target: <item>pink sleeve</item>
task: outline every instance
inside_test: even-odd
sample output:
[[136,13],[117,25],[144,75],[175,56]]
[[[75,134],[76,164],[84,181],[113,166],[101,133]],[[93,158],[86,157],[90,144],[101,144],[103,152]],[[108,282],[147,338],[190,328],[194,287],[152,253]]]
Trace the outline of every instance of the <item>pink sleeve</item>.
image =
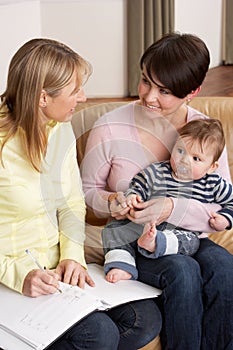
[[[134,141],[134,131],[135,127],[131,125],[129,119],[124,118],[124,109],[122,113],[116,113],[117,118],[109,118],[110,113],[102,117],[95,125],[89,135],[83,161],[81,165],[81,173],[86,202],[88,206],[92,208],[98,217],[109,217],[108,201],[107,200],[110,193],[121,191],[125,191],[128,187],[131,179],[142,167],[140,160],[144,158],[144,152],[142,152],[140,143]],[[119,121],[120,117],[123,121]]]
[[145,152],[138,137],[138,133],[135,124],[133,115],[134,111],[134,103],[129,103],[110,112],[104,115],[96,122],[89,135],[83,161],[81,165],[81,173],[83,184],[83,188],[87,205],[92,208],[98,217],[109,217],[109,212],[107,199],[110,193],[117,192],[123,192],[128,189],[131,178],[143,168],[148,165],[148,161],[145,156]]
[[[172,213],[167,221],[174,225],[179,226],[185,228],[189,230],[195,230],[203,232],[216,232],[209,226],[208,222],[210,217],[210,211],[217,211],[221,208],[220,205],[214,203],[210,204],[205,204],[193,199],[176,198],[172,198],[174,206]],[[219,167],[217,172],[224,178],[231,183],[231,179],[230,174],[227,157],[227,152],[225,148],[222,155],[219,160]]]
[[182,227],[188,230],[194,231],[207,232],[216,232],[209,226],[208,222],[210,218],[210,212],[219,210],[221,207],[216,204],[204,204],[197,200],[192,199],[176,198],[172,198],[174,206],[171,216],[167,220],[167,222],[171,223],[176,226]]
[[103,124],[98,127],[92,129],[89,135],[86,147],[85,154],[84,158],[80,167],[83,186],[83,188],[85,195],[86,204],[93,209],[98,217],[105,217],[109,216],[108,205],[107,198],[110,193],[105,190],[109,172],[111,167],[110,163],[108,145],[109,136],[109,132],[107,124]]

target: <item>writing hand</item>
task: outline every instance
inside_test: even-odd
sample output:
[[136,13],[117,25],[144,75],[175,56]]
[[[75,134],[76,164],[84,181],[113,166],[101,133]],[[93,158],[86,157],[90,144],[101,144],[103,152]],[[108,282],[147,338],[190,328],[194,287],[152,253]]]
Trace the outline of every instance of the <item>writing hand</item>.
[[49,270],[43,271],[40,269],[36,269],[31,271],[25,276],[22,292],[24,295],[32,297],[36,297],[42,295],[51,294],[56,293],[59,287],[59,276],[54,272]]

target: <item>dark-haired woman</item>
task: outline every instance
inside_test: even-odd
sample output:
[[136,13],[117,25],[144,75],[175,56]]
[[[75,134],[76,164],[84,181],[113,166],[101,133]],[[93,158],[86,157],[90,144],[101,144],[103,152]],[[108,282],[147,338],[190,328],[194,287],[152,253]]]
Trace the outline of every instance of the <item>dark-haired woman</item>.
[[[161,222],[165,221],[188,229],[210,232],[211,228],[207,224],[210,212],[219,209],[216,205],[203,205],[194,200],[166,198],[155,199],[142,203],[138,203],[138,208],[129,212],[121,203],[122,194],[128,187],[131,178],[142,169],[152,162],[168,160],[180,128],[186,123],[194,119],[203,118],[203,114],[187,105],[188,101],[195,97],[199,92],[209,66],[210,59],[209,52],[204,42],[195,35],[172,33],[165,36],[150,46],[143,55],[140,62],[142,73],[138,88],[139,100],[128,104],[106,114],[97,121],[89,137],[84,161],[82,165],[82,178],[87,203],[98,216],[119,219],[128,218],[136,223]],[[161,339],[163,349],[188,350],[214,350],[233,349],[233,256],[224,249],[207,238],[200,241],[200,248],[194,256],[174,255],[163,256],[154,261],[137,254],[136,261],[140,280],[163,290],[162,295],[158,300],[163,316]],[[218,173],[231,183],[226,148],[219,161]]]

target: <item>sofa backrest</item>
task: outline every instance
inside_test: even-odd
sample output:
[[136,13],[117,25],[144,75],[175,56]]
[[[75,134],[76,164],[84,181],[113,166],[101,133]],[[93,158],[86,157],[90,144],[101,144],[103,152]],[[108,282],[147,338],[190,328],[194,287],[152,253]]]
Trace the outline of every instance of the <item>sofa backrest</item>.
[[[222,123],[225,135],[230,170],[232,179],[233,179],[233,137],[230,136],[233,129],[233,97],[196,97],[190,101],[189,105],[198,110],[211,117],[219,119]],[[80,166],[85,152],[86,143],[90,130],[97,119],[107,112],[112,110],[128,102],[118,102],[96,103],[90,103],[81,103],[77,106],[76,113],[73,115],[72,122],[73,129],[76,137],[77,147],[77,160]],[[217,233],[212,234],[211,238],[221,245],[226,246],[233,254],[233,229],[223,234]],[[89,224],[98,226],[104,224],[105,220],[97,219],[88,207],[87,219],[86,220]]]
[[80,165],[83,159],[85,151],[86,144],[89,133],[95,122],[99,118],[106,113],[126,103],[127,102],[110,102],[106,103],[79,103],[76,109],[76,113],[73,115],[72,122],[73,129],[76,137],[77,145],[77,156],[78,164]]
[[195,97],[189,104],[189,105],[207,115],[213,118],[219,119],[222,123],[224,131],[226,143],[228,154],[228,161],[232,180],[233,182],[233,140],[232,136],[233,126],[233,97]]

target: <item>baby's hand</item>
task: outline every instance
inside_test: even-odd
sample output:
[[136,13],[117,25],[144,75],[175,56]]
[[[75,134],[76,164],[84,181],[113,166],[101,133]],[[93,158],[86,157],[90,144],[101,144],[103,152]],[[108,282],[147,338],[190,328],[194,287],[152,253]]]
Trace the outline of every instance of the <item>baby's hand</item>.
[[210,213],[211,217],[209,220],[209,223],[210,227],[217,231],[222,231],[226,229],[229,225],[229,221],[222,215],[218,213],[212,212]]
[[142,202],[142,200],[140,196],[135,194],[131,194],[127,196],[126,201],[127,206],[132,209],[133,208],[138,204],[136,203]]
[[134,205],[142,201],[140,197],[140,196],[133,194],[126,197],[125,196],[123,192],[116,192],[118,193],[111,194],[108,199],[109,203],[109,210],[112,217],[118,220],[122,220],[126,218],[129,211],[134,208]]

